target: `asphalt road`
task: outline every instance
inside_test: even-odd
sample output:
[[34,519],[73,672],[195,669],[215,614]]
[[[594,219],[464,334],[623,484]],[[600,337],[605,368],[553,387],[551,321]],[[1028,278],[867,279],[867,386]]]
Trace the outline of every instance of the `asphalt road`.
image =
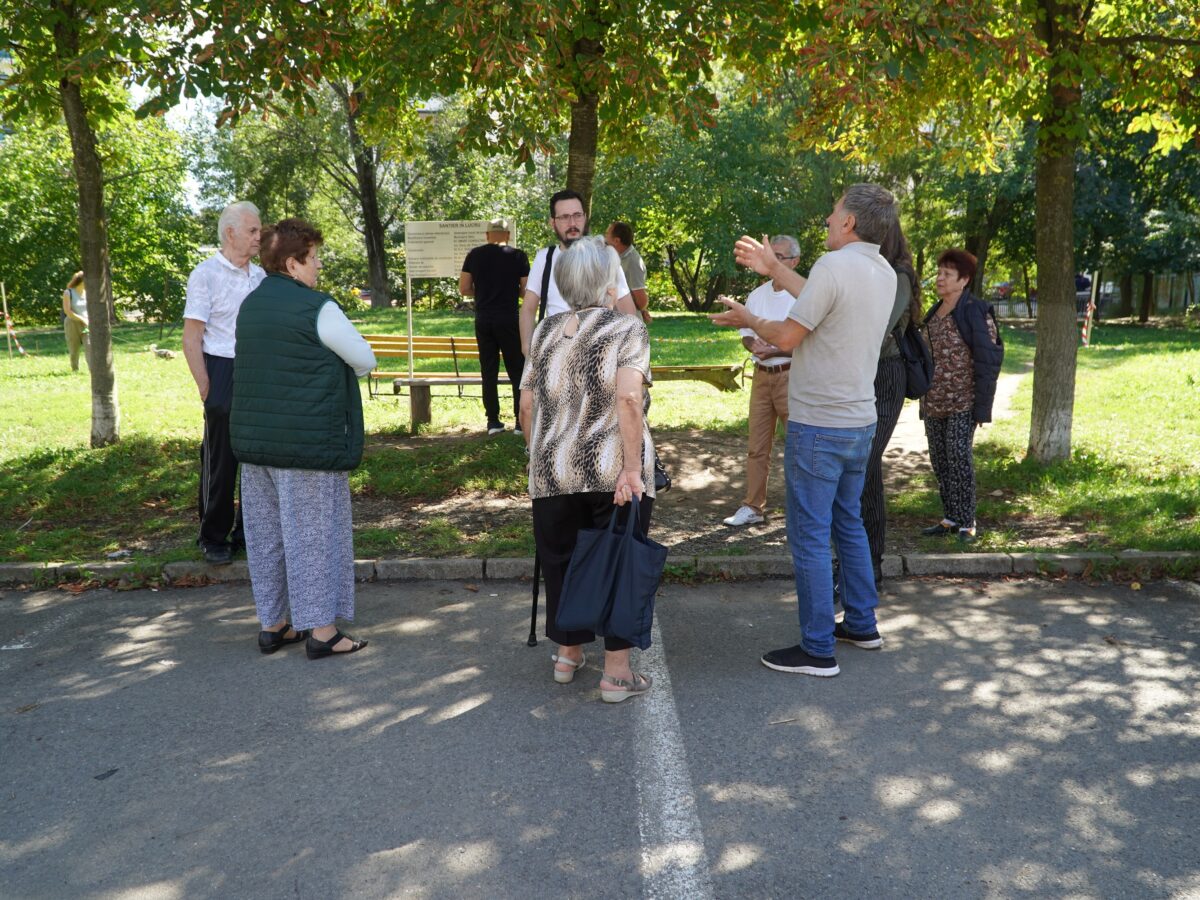
[[299,646],[260,656],[248,585],[73,595],[58,591],[0,593],[0,892],[3,898],[546,897],[1197,897],[1200,883],[1200,586],[1157,582],[1140,589],[1035,579],[991,582],[909,578],[889,585],[880,611],[883,651],[839,649],[840,677],[825,679],[771,672],[757,662],[760,652],[797,641],[793,595],[786,581],[665,587],[660,595],[658,640],[639,665],[658,678],[653,694],[614,707],[600,703],[592,661],[571,686],[553,684],[548,643],[526,648],[528,587],[517,582],[361,584],[356,633],[372,645],[352,658],[308,662]]

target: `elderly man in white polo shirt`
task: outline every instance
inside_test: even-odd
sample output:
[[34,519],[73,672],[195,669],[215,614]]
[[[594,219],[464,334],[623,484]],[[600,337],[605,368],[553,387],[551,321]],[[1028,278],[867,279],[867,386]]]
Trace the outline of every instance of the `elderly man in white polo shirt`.
[[[753,355],[755,364],[749,406],[748,429],[749,433],[745,497],[741,506],[733,515],[723,519],[724,524],[735,527],[763,522],[772,450],[777,424],[788,420],[788,386],[792,355],[758,336],[752,328],[741,328],[743,346]],[[751,292],[746,301],[746,308],[750,314],[772,321],[784,320],[796,298],[776,280],[768,280]],[[770,246],[776,258],[786,270],[795,270],[799,259],[799,244],[795,237],[788,235],[777,235],[770,240]]]
[[218,220],[220,251],[199,264],[189,276],[184,314],[183,351],[204,407],[204,434],[202,443],[199,500],[200,531],[198,541],[207,562],[228,565],[235,550],[245,547],[240,518],[236,510],[237,462],[230,443],[229,420],[232,396],[236,319],[243,300],[265,277],[264,270],[250,261],[260,248],[261,223],[257,207],[245,200],[227,206]]

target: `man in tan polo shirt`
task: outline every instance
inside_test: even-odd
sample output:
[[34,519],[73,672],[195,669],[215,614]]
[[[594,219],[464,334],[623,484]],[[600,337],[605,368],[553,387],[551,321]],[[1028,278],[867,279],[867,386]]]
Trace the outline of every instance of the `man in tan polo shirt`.
[[[726,525],[740,527],[764,521],[764,510],[773,443],[778,422],[787,423],[789,373],[792,357],[791,351],[784,351],[762,339],[750,328],[741,328],[743,346],[754,356],[754,369],[750,399],[748,428],[749,436],[745,498],[741,507],[732,515],[723,520]],[[763,283],[748,296],[746,306],[755,316],[774,321],[783,321],[796,298],[773,280]],[[795,237],[788,235],[777,235],[769,241],[776,258],[786,269],[795,270],[799,259],[799,246]]]

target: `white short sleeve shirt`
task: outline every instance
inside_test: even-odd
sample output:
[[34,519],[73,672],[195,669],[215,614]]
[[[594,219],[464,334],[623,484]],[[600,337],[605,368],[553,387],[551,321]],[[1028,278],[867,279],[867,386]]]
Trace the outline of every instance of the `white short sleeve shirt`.
[[[748,296],[745,304],[749,312],[758,317],[773,321],[781,321],[787,318],[796,297],[786,291],[773,289],[772,282],[768,281],[758,287]],[[793,359],[791,354],[766,358],[754,357],[759,364],[770,366],[780,365]],[[756,332],[748,328],[741,328],[739,333],[745,337],[757,337]]]
[[219,251],[202,262],[193,271],[188,279],[184,317],[206,323],[202,343],[203,352],[210,355],[231,358],[235,357],[235,328],[237,315],[246,296],[263,281],[267,273],[251,261],[244,270],[235,266]]
[[[545,316],[546,318],[559,313],[568,312],[570,308],[562,296],[555,282],[553,272],[563,252],[563,248],[557,247],[551,262],[551,270]],[[526,284],[526,291],[540,298],[547,248],[542,247],[536,254]],[[625,297],[630,292],[624,273],[618,267],[617,284],[617,298]]]

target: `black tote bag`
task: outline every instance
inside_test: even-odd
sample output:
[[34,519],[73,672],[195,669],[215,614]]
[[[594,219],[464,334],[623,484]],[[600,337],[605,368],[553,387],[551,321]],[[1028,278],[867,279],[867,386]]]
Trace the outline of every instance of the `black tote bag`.
[[616,530],[619,507],[615,507],[608,528],[580,530],[565,578],[556,621],[559,629],[591,631],[598,635],[621,638],[643,650],[650,646],[655,597],[667,556],[667,548],[641,535],[638,525],[640,501],[634,498],[623,532]]

